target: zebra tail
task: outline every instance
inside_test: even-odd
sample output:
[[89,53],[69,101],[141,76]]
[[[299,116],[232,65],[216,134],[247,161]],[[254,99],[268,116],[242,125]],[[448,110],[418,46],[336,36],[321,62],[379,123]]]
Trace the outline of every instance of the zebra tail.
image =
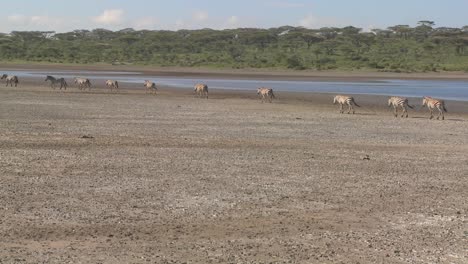
[[408,104],[407,106],[412,109],[414,109],[414,106],[412,106]]
[[276,99],[276,98],[274,94],[272,90],[272,98]]
[[358,107],[362,107],[361,106],[357,104],[357,103],[353,101],[353,104]]
[[449,113],[448,112],[446,108],[444,104],[443,107],[444,112],[445,112]]

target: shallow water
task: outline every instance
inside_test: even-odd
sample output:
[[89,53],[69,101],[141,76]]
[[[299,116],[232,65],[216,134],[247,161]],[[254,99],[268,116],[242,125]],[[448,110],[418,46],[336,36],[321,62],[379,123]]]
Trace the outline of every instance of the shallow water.
[[15,70],[4,73],[17,75],[20,77],[36,77],[48,75],[70,79],[79,76],[85,76],[92,80],[101,80],[112,79],[117,80],[122,83],[142,83],[145,78],[164,86],[171,86],[183,88],[192,88],[195,83],[205,82],[212,89],[254,90],[260,86],[264,86],[272,88],[276,91],[307,92],[333,93],[354,94],[385,95],[390,95],[412,97],[430,96],[443,99],[454,100],[468,101],[468,81],[452,80],[383,80],[365,82],[319,81],[288,81],[260,79],[256,80],[226,79],[208,79],[173,77],[149,76],[140,76],[140,72],[117,72],[107,71],[103,72],[81,71],[59,71],[55,70],[50,72],[45,71],[25,70]]

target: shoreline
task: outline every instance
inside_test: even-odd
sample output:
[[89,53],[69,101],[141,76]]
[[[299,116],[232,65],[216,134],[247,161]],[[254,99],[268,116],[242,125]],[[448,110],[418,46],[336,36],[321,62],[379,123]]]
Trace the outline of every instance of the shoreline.
[[[333,97],[340,93],[333,93],[306,91],[274,91],[277,98],[273,104],[283,104],[300,105],[308,107],[312,105],[327,108],[329,107],[338,109],[337,105],[333,106]],[[61,92],[65,94],[88,94],[132,96],[137,96],[144,95],[146,92],[142,85],[135,83],[126,83],[119,88],[119,92],[115,93],[110,93],[103,83],[100,85],[93,85],[90,91],[80,91],[74,83],[69,83],[68,89]],[[387,105],[387,101],[390,95],[366,94],[349,94],[355,98],[358,104],[362,105],[361,111],[373,113],[386,112],[391,110]],[[255,90],[218,89],[211,89],[209,95],[209,99],[218,100],[247,100],[247,101],[260,100]],[[159,86],[157,98],[179,98],[183,99],[196,96],[191,88],[168,86]],[[47,83],[43,82],[42,78],[37,77],[33,78],[24,78],[18,87],[19,90],[31,92],[55,92],[60,93],[59,89],[52,90]],[[468,114],[468,101],[458,100],[445,100],[448,105],[449,114],[460,114],[464,115]],[[430,114],[426,107],[420,109],[421,101],[420,97],[408,97],[410,105],[414,105],[416,109],[409,111],[423,116]],[[14,87],[8,87],[8,89],[17,89]]]
[[[332,103],[333,96],[340,93],[329,92],[299,91],[275,91],[275,95],[279,97],[279,102],[283,103],[304,104],[318,104],[324,106]],[[77,66],[63,68],[51,67],[48,65],[43,65],[36,67],[38,65],[17,65],[16,68],[19,69],[41,70],[92,71],[101,71],[103,75],[107,71],[119,71],[114,77],[125,76],[122,71],[130,70],[137,71],[137,68],[123,68],[116,66],[110,68],[106,66],[95,65],[89,68],[82,68],[85,66]],[[255,90],[229,89],[210,89],[210,98],[219,99],[250,99],[255,100],[259,98]],[[380,111],[387,108],[387,98],[392,95],[369,94],[349,93],[358,101],[364,104],[372,111]],[[354,81],[369,82],[382,80],[374,76],[370,79],[361,79],[362,77],[339,76],[339,80],[323,76],[315,77],[300,77],[289,75],[286,79],[281,75],[275,75],[274,78],[286,81],[290,80],[297,81]],[[211,73],[202,71],[202,69],[198,69],[199,76],[190,76],[195,73],[184,71],[188,69],[183,69],[176,74],[179,74],[178,78],[202,77],[211,78],[242,78],[238,76],[243,76],[248,79],[245,75],[239,75],[235,72],[231,75],[220,75],[220,72]],[[193,93],[192,89],[183,87],[167,86],[161,85],[160,94],[172,97],[182,97],[191,96]],[[51,91],[48,84],[44,82],[43,78],[38,76],[22,78],[19,85],[27,89],[40,87],[47,91]],[[460,100],[444,100],[449,103],[449,112],[456,114],[468,114],[468,101]],[[137,83],[125,82],[125,85],[121,85],[122,94],[130,94],[144,92],[143,86]],[[104,83],[96,85],[93,81],[94,85],[90,93],[108,93]],[[421,103],[420,97],[414,96],[407,96],[411,104],[419,107]],[[77,90],[74,83],[69,83],[68,93],[79,93],[82,91]],[[447,80],[459,81],[463,79],[453,78],[459,75],[454,75]],[[174,69],[164,72],[168,75],[174,73]],[[148,70],[140,75],[143,80],[148,72]],[[153,69],[152,73],[162,73],[157,69]],[[5,69],[5,65],[0,65],[0,72]],[[268,74],[273,74],[276,72],[271,72]]]
[[24,70],[50,70],[83,71],[94,71],[98,72],[103,71],[134,72],[141,73],[141,77],[157,75],[163,77],[182,77],[191,78],[195,77],[204,78],[224,78],[249,79],[257,79],[268,78],[272,80],[301,81],[368,81],[391,80],[395,79],[408,80],[443,80],[468,81],[468,73],[462,72],[441,72],[419,73],[400,73],[388,72],[366,71],[302,71],[267,69],[213,69],[209,68],[165,67],[140,66],[124,65],[76,65],[66,64],[62,65],[56,64],[16,64],[0,63],[0,71],[4,71],[13,69]]

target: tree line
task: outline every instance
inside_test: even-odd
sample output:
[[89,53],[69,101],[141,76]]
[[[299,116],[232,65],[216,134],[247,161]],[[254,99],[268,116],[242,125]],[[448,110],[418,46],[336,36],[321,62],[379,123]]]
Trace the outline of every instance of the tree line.
[[329,70],[333,69],[346,70],[364,69],[399,72],[454,71],[468,71],[468,26],[460,28],[436,27],[434,21],[419,21],[417,26],[401,25],[365,32],[360,28],[350,26],[341,28],[333,27],[315,29],[287,26],[267,29],[249,28],[218,30],[209,29],[169,31],[165,30],[136,30],[129,28],[117,31],[103,29],[85,30],[76,30],[64,33],[56,33],[52,31],[13,31],[8,34],[0,34],[0,61],[11,61],[90,64],[95,63],[129,64],[163,66],[243,68],[263,68]]

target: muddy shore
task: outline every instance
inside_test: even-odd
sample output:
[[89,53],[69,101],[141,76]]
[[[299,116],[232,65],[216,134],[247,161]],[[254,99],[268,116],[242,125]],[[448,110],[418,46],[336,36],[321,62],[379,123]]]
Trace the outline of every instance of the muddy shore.
[[369,81],[387,79],[420,80],[468,80],[468,73],[464,72],[438,72],[416,73],[401,73],[370,71],[314,71],[310,70],[302,71],[287,70],[265,69],[223,69],[201,68],[167,67],[136,66],[128,65],[78,65],[48,64],[44,65],[38,64],[0,64],[0,71],[15,69],[50,70],[87,71],[95,71],[96,73],[108,71],[126,72],[139,72],[143,76],[165,76],[195,78],[225,78],[248,79],[260,79],[264,78],[272,80],[286,80],[329,81]]

